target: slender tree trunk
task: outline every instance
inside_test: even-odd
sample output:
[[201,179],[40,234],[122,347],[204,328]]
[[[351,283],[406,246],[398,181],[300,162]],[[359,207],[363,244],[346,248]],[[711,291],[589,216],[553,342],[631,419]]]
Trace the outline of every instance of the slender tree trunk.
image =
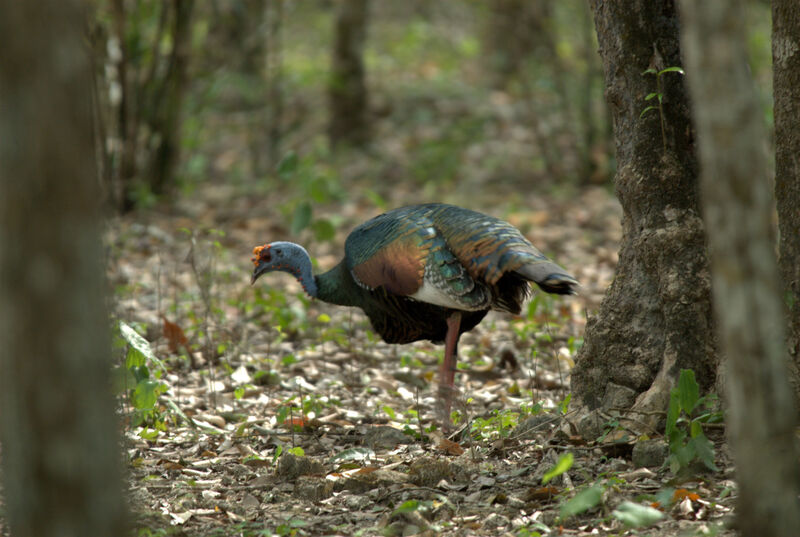
[[552,7],[550,3],[526,0],[490,0],[488,7],[487,27],[484,32],[485,36],[484,53],[489,69],[489,79],[492,86],[499,89],[505,88],[511,80],[519,76],[523,76],[522,71],[526,61],[533,55],[544,57],[553,64],[556,60],[554,44],[549,29]]
[[[672,71],[659,76],[643,73],[650,68],[658,71],[681,64],[678,19],[674,1],[633,0],[628,2],[591,1],[606,81],[606,97],[614,122],[617,161],[616,190],[623,209],[623,236],[616,275],[596,315],[590,318],[572,377],[573,391],[589,409],[632,408],[637,423],[659,431],[661,419],[655,412],[667,409],[669,393],[681,368],[693,369],[704,389],[714,385],[716,368],[712,333],[710,288],[703,224],[699,214],[697,168],[687,97],[682,76]],[[653,91],[663,94],[663,108],[639,117],[649,103],[644,98]],[[583,434],[592,435],[597,420],[585,420]]]
[[264,3],[264,18],[268,24],[264,42],[266,48],[264,76],[267,89],[267,97],[268,101],[264,126],[260,136],[256,136],[257,141],[265,139],[266,152],[260,147],[252,148],[254,159],[254,167],[257,173],[261,174],[273,169],[280,159],[281,145],[283,134],[283,105],[284,101],[283,64],[283,0],[270,0]]
[[111,0],[111,8],[113,29],[119,53],[114,62],[116,69],[116,81],[119,85],[119,101],[116,107],[116,137],[119,147],[115,165],[109,175],[112,181],[109,190],[118,210],[122,212],[130,211],[135,205],[133,194],[133,184],[137,175],[136,159],[139,149],[139,117],[136,97],[138,93],[130,72],[130,53],[128,49],[126,36],[127,16],[124,0]]
[[[191,41],[191,22],[194,0],[173,0],[173,25],[171,33],[173,44],[167,67],[167,75],[153,97],[154,109],[151,120],[152,131],[158,135],[153,138],[155,145],[152,151],[150,163],[149,184],[154,193],[161,195],[174,180],[180,153],[182,111],[188,78],[188,69]],[[170,9],[164,5],[163,9]]]
[[108,319],[103,304],[104,277],[99,212],[100,196],[96,180],[93,147],[90,70],[84,42],[82,9],[76,0],[46,0],[35,2],[0,0],[0,49],[4,55],[0,67],[0,193],[0,428],[5,511],[11,534],[24,537],[114,536],[125,535],[114,402],[110,393]]
[[776,148],[775,165],[776,170],[775,185],[780,234],[779,249],[779,265],[789,312],[789,331],[788,335],[789,351],[793,366],[792,379],[796,395],[800,401],[800,308],[800,229],[800,141],[800,12],[796,0],[772,0],[773,32],[772,38],[775,139]]
[[337,0],[335,38],[333,53],[331,78],[329,83],[330,117],[329,135],[332,147],[343,143],[361,147],[368,141],[367,100],[367,92],[363,62],[363,50],[366,37],[367,15],[367,0]]
[[711,255],[714,304],[719,324],[721,345],[728,361],[728,431],[736,464],[739,489],[737,512],[741,534],[774,537],[800,535],[800,472],[794,440],[796,418],[792,392],[787,377],[779,277],[775,258],[771,219],[773,210],[764,143],[766,135],[747,63],[745,20],[741,0],[681,0],[688,75],[697,127],[702,168],[702,189]]

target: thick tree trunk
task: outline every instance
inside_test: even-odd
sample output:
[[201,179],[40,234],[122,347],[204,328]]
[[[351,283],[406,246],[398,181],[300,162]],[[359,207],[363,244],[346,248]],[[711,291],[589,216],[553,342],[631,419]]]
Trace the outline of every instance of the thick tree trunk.
[[780,234],[779,248],[780,258],[779,265],[789,312],[789,331],[788,335],[789,351],[793,366],[792,379],[796,395],[800,401],[800,234],[800,152],[800,13],[796,0],[772,0],[773,24],[772,46],[773,56],[773,76],[775,139],[776,148],[775,165],[775,186]]
[[367,102],[367,93],[363,60],[363,52],[366,36],[367,14],[367,0],[337,0],[335,38],[332,61],[332,70],[329,84],[330,118],[329,135],[332,147],[342,143],[358,146],[364,145],[368,139]]
[[787,376],[779,278],[775,257],[771,223],[773,210],[764,145],[766,134],[747,63],[745,20],[741,0],[682,0],[688,84],[692,92],[702,168],[702,189],[711,255],[714,304],[719,324],[721,346],[727,358],[728,430],[737,470],[739,489],[737,512],[741,534],[774,537],[800,535],[800,473],[794,441],[795,413],[794,402]]
[[37,2],[0,0],[0,51],[0,93],[3,97],[0,121],[0,323],[0,432],[5,510],[11,534],[18,536],[100,536],[125,535],[114,403],[110,392],[108,318],[104,310],[104,277],[99,212],[100,199],[93,152],[90,68],[84,44],[82,9],[75,0],[48,0]]
[[[697,169],[688,104],[683,78],[678,72],[667,72],[659,77],[643,72],[681,65],[678,18],[674,1],[635,0],[630,2],[591,1],[606,81],[606,96],[614,122],[617,161],[616,190],[623,209],[623,234],[617,273],[597,313],[590,319],[572,377],[574,394],[590,409],[632,408],[637,422],[655,428],[663,418],[652,412],[666,410],[670,391],[681,368],[692,368],[704,389],[714,385],[716,372],[712,332],[710,286],[703,224],[699,215]],[[644,100],[652,91],[663,94],[663,108],[639,117],[644,108],[658,100]],[[587,421],[583,434],[593,434]]]

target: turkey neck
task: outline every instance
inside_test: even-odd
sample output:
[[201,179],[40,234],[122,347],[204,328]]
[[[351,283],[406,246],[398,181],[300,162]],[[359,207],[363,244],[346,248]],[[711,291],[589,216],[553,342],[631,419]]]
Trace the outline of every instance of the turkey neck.
[[343,261],[330,270],[314,277],[317,287],[317,293],[315,297],[325,302],[345,306],[360,306],[362,305],[358,299],[361,289],[356,285],[343,260]]

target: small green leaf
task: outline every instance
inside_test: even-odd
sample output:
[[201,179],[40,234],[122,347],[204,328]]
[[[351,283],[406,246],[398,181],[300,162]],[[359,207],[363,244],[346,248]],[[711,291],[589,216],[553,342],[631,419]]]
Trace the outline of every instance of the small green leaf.
[[390,419],[395,420],[396,418],[396,414],[394,410],[394,409],[387,405],[382,405],[382,410],[388,415]]
[[298,446],[295,447],[291,448],[288,451],[288,452],[298,457],[300,457],[304,456],[304,451],[302,447]]
[[316,177],[311,183],[309,187],[309,194],[312,200],[318,203],[324,203],[328,201],[330,197],[328,186],[328,181],[323,177]]
[[680,414],[680,400],[677,389],[672,389],[670,395],[670,400],[666,420],[666,428],[665,433],[669,440],[670,444],[672,444],[674,435],[677,428],[677,421]]
[[278,164],[276,170],[280,178],[284,180],[287,180],[291,178],[297,168],[299,160],[297,155],[294,151],[290,151],[285,155]]
[[147,359],[154,362],[163,368],[161,361],[156,357],[152,350],[149,342],[145,338],[140,335],[130,326],[121,320],[119,326],[120,333],[127,343]]
[[718,467],[714,464],[714,450],[713,443],[704,435],[702,434],[689,440],[689,445],[691,445],[696,456],[705,466],[713,471],[719,471]]
[[560,509],[560,514],[561,518],[567,518],[574,515],[582,513],[596,506],[601,502],[604,488],[597,483],[579,492],[572,498],[563,504]]
[[642,110],[639,117],[641,119],[646,113],[652,110],[656,110],[659,109],[655,106],[651,105]]
[[312,208],[309,202],[303,201],[298,204],[295,208],[290,229],[292,234],[296,235],[309,226],[312,216]]
[[654,92],[647,95],[644,100],[647,101],[648,101],[659,95],[659,93],[655,92]]
[[155,406],[160,389],[161,384],[159,382],[151,380],[145,380],[138,383],[131,397],[131,401],[134,407],[139,410],[147,410],[151,409]]
[[139,434],[140,437],[146,440],[151,440],[149,441],[155,440],[158,436],[158,432],[156,429],[144,428]]
[[126,360],[125,367],[130,370],[141,367],[144,367],[146,363],[146,356],[140,352],[134,347],[130,346],[126,355]]
[[683,69],[679,67],[674,66],[672,67],[668,67],[660,71],[658,74],[659,75],[670,72],[676,72],[682,75],[684,75],[685,74]]
[[324,314],[320,314],[317,318],[317,321],[323,323],[328,323],[332,320],[331,319],[329,315],[322,313]]
[[335,238],[336,230],[332,223],[327,219],[319,219],[312,222],[312,227],[316,239],[323,242],[332,240]]
[[659,73],[653,68],[649,68],[647,69],[641,73],[642,75],[647,74],[651,74],[656,75]]
[[396,509],[394,511],[392,515],[393,516],[404,513],[408,513],[413,512],[419,509],[419,501],[412,499],[404,502]]
[[690,436],[693,438],[700,436],[703,436],[703,431],[701,423],[692,419],[690,427]]
[[681,370],[678,382],[678,392],[680,399],[680,404],[683,411],[689,414],[693,411],[699,399],[699,387],[695,379],[695,375],[692,370],[684,369]]
[[286,405],[282,405],[278,407],[276,414],[276,420],[279,425],[285,422],[289,415],[290,407]]
[[546,484],[555,477],[564,473],[570,469],[574,461],[574,456],[570,451],[561,456],[554,467],[543,475],[542,480],[542,485]]
[[234,394],[236,399],[239,400],[244,396],[245,392],[245,388],[240,386],[235,389]]
[[620,504],[616,510],[612,511],[612,515],[629,527],[635,528],[649,526],[662,519],[664,515],[661,511],[652,507],[638,504],[629,501],[625,501]]
[[566,415],[567,413],[572,394],[570,392],[565,398],[565,399],[561,401],[559,405],[559,409],[562,415]]

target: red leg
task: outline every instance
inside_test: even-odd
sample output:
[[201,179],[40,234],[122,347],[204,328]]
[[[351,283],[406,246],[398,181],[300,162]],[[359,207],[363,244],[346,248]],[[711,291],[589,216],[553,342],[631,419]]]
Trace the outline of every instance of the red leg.
[[450,412],[454,389],[454,377],[456,369],[457,359],[457,347],[461,317],[461,311],[454,311],[447,319],[447,332],[445,340],[445,355],[440,370],[439,393],[440,399],[443,404],[446,424],[450,422]]

